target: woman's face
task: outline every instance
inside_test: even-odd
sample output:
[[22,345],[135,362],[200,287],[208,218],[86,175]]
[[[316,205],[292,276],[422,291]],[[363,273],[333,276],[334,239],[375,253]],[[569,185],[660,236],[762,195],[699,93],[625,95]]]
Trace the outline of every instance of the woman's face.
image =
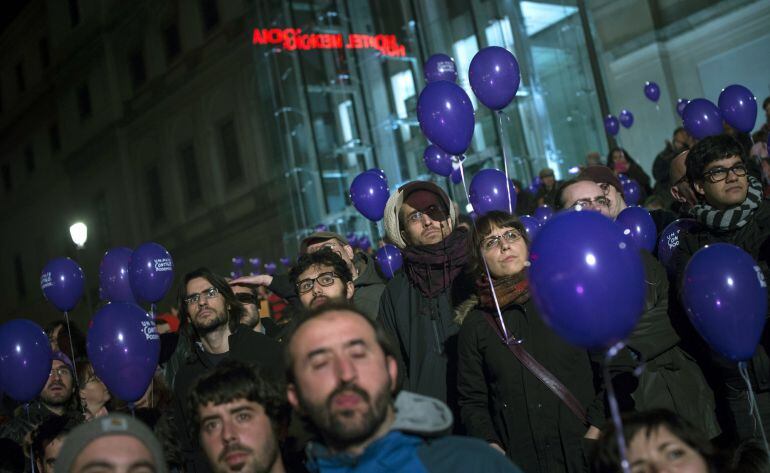
[[497,279],[506,276],[511,276],[519,273],[525,268],[528,257],[528,249],[524,240],[518,230],[510,227],[500,228],[493,225],[489,235],[486,236],[481,242],[481,252],[485,259],[492,277]]
[[696,473],[708,473],[709,469],[703,456],[679,438],[673,435],[666,426],[661,426],[647,435],[646,429],[641,429],[631,440],[629,444],[628,455],[632,473],[655,473],[659,472]]
[[80,391],[81,400],[89,410],[93,412],[99,409],[107,403],[111,398],[110,394],[105,384],[97,377],[93,373],[83,382],[83,386]]
[[628,164],[628,162],[625,155],[623,151],[619,150],[615,150],[612,154],[612,159],[613,163],[615,163]]

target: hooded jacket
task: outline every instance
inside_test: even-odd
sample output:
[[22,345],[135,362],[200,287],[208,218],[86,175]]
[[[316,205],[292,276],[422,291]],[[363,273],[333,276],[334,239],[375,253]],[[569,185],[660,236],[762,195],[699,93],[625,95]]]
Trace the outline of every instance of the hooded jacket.
[[345,453],[333,453],[322,444],[311,442],[307,447],[308,469],[315,473],[377,473],[408,472],[421,473],[442,472],[485,473],[508,472],[521,472],[502,455],[492,449],[484,442],[466,437],[440,436],[452,426],[452,414],[446,405],[432,398],[402,391],[395,401],[396,418],[389,432],[366,447],[362,454],[355,456]]

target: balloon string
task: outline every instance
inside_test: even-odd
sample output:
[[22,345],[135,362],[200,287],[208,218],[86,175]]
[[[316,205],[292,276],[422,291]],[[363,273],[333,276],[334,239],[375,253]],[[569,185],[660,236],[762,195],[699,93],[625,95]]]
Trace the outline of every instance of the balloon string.
[[464,172],[463,160],[458,157],[461,179],[466,197],[468,203],[470,203],[470,200]]
[[744,360],[738,363],[739,372],[747,387],[747,394],[749,405],[749,414],[752,415],[754,423],[754,431],[758,427],[760,431],[765,450],[770,456],[770,451],[758,406],[756,400],[752,387],[746,363]]
[[[504,338],[503,342],[507,345],[511,343],[517,344],[522,342],[522,340],[518,340],[511,336],[509,336],[496,295],[492,278],[485,258],[482,255],[482,259],[484,263],[485,270],[496,309],[503,333]],[[470,203],[468,191],[466,185],[464,173],[463,162],[460,160],[460,171],[465,193],[469,203]],[[477,231],[475,219],[471,219],[475,231]]]
[[505,149],[504,128],[502,118],[504,113],[500,110],[501,111],[497,111],[499,128],[501,149],[505,175],[506,179],[506,190],[508,201],[509,214],[513,214],[513,209],[511,203],[509,173]]
[[151,303],[150,312],[150,316],[154,319],[155,319],[156,309],[156,305],[155,303]]
[[623,342],[620,342],[609,348],[605,357],[604,370],[605,384],[607,388],[608,398],[612,418],[616,433],[616,439],[620,454],[622,471],[625,473],[631,473],[630,464],[628,460],[626,443],[623,433],[623,427],[618,404],[610,374],[609,365],[610,360],[615,357],[624,346]]
[[135,403],[133,402],[129,402],[128,405],[129,409],[131,413],[132,418],[135,418]]
[[[73,358],[71,360],[73,364],[73,376],[75,381],[75,385],[78,386],[78,390],[80,388],[80,384],[78,379],[76,359],[75,349],[72,338],[70,326],[70,322],[67,311],[64,311],[65,322],[66,324],[69,341],[70,351],[69,355]],[[85,407],[81,406],[84,413],[85,411]]]

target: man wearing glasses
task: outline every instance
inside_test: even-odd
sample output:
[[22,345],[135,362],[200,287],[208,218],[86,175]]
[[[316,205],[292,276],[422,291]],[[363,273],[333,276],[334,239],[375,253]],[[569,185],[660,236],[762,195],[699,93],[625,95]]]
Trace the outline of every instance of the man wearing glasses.
[[467,228],[457,226],[456,209],[445,192],[435,184],[427,181],[413,181],[403,186],[393,193],[386,204],[383,222],[388,239],[402,251],[404,266],[388,283],[381,299],[378,321],[398,348],[395,354],[406,389],[447,402],[456,410],[456,367],[448,365],[456,360],[456,341],[459,327],[454,320],[456,306],[469,298],[475,288],[465,268],[469,260]]
[[49,417],[69,415],[75,417],[82,417],[78,410],[77,399],[75,395],[75,386],[72,361],[61,351],[54,351],[50,374],[36,401],[31,403],[29,407],[29,416],[22,407],[15,411],[14,416],[10,421],[0,426],[0,438],[8,438],[23,446],[26,435]]
[[[263,368],[265,373],[279,380],[283,375],[282,350],[278,342],[241,324],[244,308],[225,279],[205,268],[200,268],[185,275],[179,287],[178,301],[180,317],[186,326],[180,336],[189,338],[178,345],[183,349],[186,344],[189,352],[184,356],[174,380],[174,385],[177,432],[188,467],[206,468],[207,461],[197,446],[197,440],[191,435],[186,423],[191,415],[180,401],[185,399],[194,381],[226,359],[255,363]],[[188,471],[199,471],[194,468],[188,468]]]
[[290,280],[303,307],[309,309],[314,309],[329,302],[343,302],[352,300],[355,292],[350,269],[343,259],[329,248],[326,248],[318,251],[305,253],[291,269],[289,275]]
[[[677,288],[681,291],[682,276],[689,258],[703,246],[719,242],[726,242],[738,246],[752,256],[761,269],[766,281],[770,276],[768,265],[770,258],[770,205],[763,197],[761,183],[758,178],[749,174],[743,149],[737,141],[728,135],[706,137],[691,149],[686,159],[686,175],[699,201],[689,212],[702,226],[679,236],[680,242],[675,258],[677,271]],[[727,418],[723,428],[741,440],[761,436],[746,406],[747,390],[735,363],[727,363],[713,353],[709,357],[727,400],[728,407]],[[770,412],[770,358],[764,344],[760,343],[749,365],[749,373],[760,413]],[[763,415],[763,426],[767,432],[770,427],[770,415]],[[761,340],[767,340],[768,330],[767,325]]]
[[[680,346],[680,338],[673,326],[669,314],[669,283],[664,268],[648,251],[640,250],[645,272],[646,289],[644,311],[637,326],[626,341],[626,346],[610,364],[611,375],[621,409],[625,411],[639,411],[658,408],[663,408],[676,412],[711,438],[716,436],[719,432],[714,412],[713,396],[699,367]],[[605,190],[594,181],[578,179],[564,182],[558,193],[560,207],[583,211],[596,211],[613,220],[610,200],[605,196]],[[645,367],[638,379],[633,372],[644,362]]]

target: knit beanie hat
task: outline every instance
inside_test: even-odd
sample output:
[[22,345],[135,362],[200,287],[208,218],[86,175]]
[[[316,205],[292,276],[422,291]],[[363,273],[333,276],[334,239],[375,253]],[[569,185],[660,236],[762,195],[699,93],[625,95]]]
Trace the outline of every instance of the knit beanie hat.
[[396,192],[391,195],[386,204],[383,220],[384,228],[388,239],[400,249],[403,249],[408,245],[401,235],[399,215],[403,203],[411,193],[419,190],[423,190],[431,192],[435,194],[441,199],[449,213],[450,219],[455,227],[457,220],[457,215],[456,208],[444,190],[434,183],[427,181],[412,181],[399,188]]
[[160,473],[167,473],[167,468],[161,445],[150,429],[141,422],[130,417],[120,414],[110,414],[80,425],[74,429],[66,436],[56,461],[55,468],[55,473],[69,473],[77,457],[90,443],[99,438],[111,435],[126,435],[136,438],[149,450],[155,462],[156,471]]

